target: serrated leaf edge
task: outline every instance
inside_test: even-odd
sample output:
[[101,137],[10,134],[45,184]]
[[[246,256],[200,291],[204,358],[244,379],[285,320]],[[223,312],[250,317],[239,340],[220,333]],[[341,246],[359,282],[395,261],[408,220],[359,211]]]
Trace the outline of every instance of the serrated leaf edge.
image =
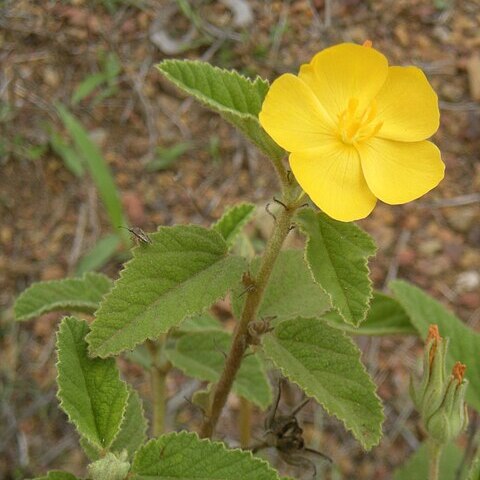
[[[97,441],[80,432],[77,423],[73,420],[68,412],[64,408],[62,399],[60,395],[63,389],[60,387],[59,380],[59,367],[61,363],[59,353],[60,350],[59,345],[59,337],[60,331],[66,319],[73,319],[78,322],[86,323],[88,327],[90,327],[86,321],[78,319],[73,316],[63,317],[56,334],[56,342],[55,342],[57,353],[57,361],[55,362],[55,366],[57,373],[55,381],[58,388],[56,395],[59,402],[59,405],[71,424],[75,426],[76,431],[80,438],[84,438],[88,441],[95,447],[101,450],[105,448],[103,445],[99,445]],[[122,423],[125,421],[125,414],[128,400],[128,396],[122,410],[121,419],[116,433],[113,437],[110,445],[114,442],[121,428]],[[128,390],[129,385],[121,379],[119,372],[118,373],[118,377],[120,381],[126,385]],[[85,342],[86,337],[85,335],[84,340]]]
[[53,302],[46,308],[42,308],[36,313],[32,313],[27,315],[19,316],[16,313],[16,305],[24,296],[28,294],[30,290],[40,284],[47,287],[50,285],[59,285],[68,282],[72,280],[85,281],[87,280],[87,276],[95,276],[98,278],[108,279],[113,286],[113,283],[109,277],[103,274],[95,272],[85,272],[82,277],[71,277],[55,280],[42,281],[33,283],[20,293],[15,302],[14,309],[15,317],[16,321],[25,321],[53,311],[61,310],[64,306],[66,310],[77,311],[82,313],[94,313],[98,307],[97,303],[85,301],[75,301],[75,305],[88,308],[88,312],[84,310],[78,310],[69,306],[68,302]]
[[[167,59],[155,65],[156,67],[166,78],[183,91],[194,90],[193,88],[187,87],[176,78],[162,68],[165,65],[176,65],[181,63],[189,65],[204,66],[222,74],[226,74],[235,79],[239,77],[248,82],[254,89],[260,84],[269,87],[269,82],[258,75],[253,80],[233,69],[224,69],[200,60],[189,60]],[[197,100],[206,105],[218,105],[218,109],[235,115],[245,119],[249,118],[255,120],[260,125],[258,117],[250,113],[246,113],[235,110],[216,101],[212,101],[210,102],[204,98],[196,97]],[[202,92],[202,97],[206,96]]]
[[[138,341],[132,345],[132,348],[124,348],[106,353],[102,353],[98,352],[98,347],[92,348],[89,341],[89,337],[92,333],[91,328],[85,339],[88,345],[88,352],[90,356],[102,358],[104,359],[126,351],[132,351],[139,345],[143,343],[147,340],[155,340],[158,338],[158,334],[167,333],[165,332],[160,332],[147,337],[143,340]],[[103,303],[114,293],[116,285],[123,277],[128,265],[135,260],[134,252],[145,247],[142,245],[137,245],[131,250],[132,256],[123,266],[118,278],[114,282],[113,286],[108,293],[104,296],[100,306],[96,312],[96,314],[100,314]],[[223,298],[228,294],[228,289],[223,295],[219,295],[212,303],[211,305],[206,307],[199,311],[188,312],[184,317],[182,321],[189,316],[203,313],[211,307],[214,303]],[[216,231],[192,224],[182,226],[188,226],[192,225],[196,227],[204,228],[206,230],[212,231],[225,243],[225,250],[224,255],[217,260],[216,264],[222,259],[226,259],[229,255],[228,247],[222,236]],[[164,229],[170,229],[180,226],[178,225],[174,226],[163,226],[158,228],[157,233]],[[96,317],[92,323],[92,324],[96,321]]]
[[[383,403],[377,393],[377,387],[367,370],[361,359],[361,351],[353,340],[343,331],[328,324],[332,328],[339,331],[354,348],[358,355],[358,360],[363,372],[366,374],[369,383],[374,389],[374,396],[380,409],[383,419],[378,429],[375,433],[377,434],[377,439],[376,443],[366,444],[368,443],[362,441],[362,439],[358,438],[352,428],[348,426],[345,422],[334,413],[332,412],[306,388],[301,385],[292,377],[287,373],[283,367],[278,366],[274,360],[273,360],[263,348],[264,353],[274,364],[281,372],[283,376],[284,376],[294,383],[303,391],[321,405],[324,410],[330,415],[338,419],[344,426],[346,430],[351,432],[353,436],[357,439],[366,450],[369,450],[380,443],[382,435],[382,425],[385,418]],[[301,320],[308,320],[308,318],[302,317],[297,317]],[[273,335],[271,333],[267,335]]]
[[249,222],[255,213],[256,205],[252,203],[248,202],[242,202],[242,203],[234,205],[226,209],[220,218],[210,226],[219,233],[218,229],[220,224],[225,218],[228,215],[233,211],[237,209],[241,209],[243,207],[250,207],[250,209],[244,217],[236,225],[235,229],[237,232],[232,240],[228,242],[227,239],[224,239],[229,249],[232,247],[236,238],[245,225]]
[[[227,454],[231,452],[236,454],[239,453],[243,456],[248,457],[254,462],[261,464],[267,468],[267,470],[275,474],[280,479],[278,472],[265,460],[255,456],[253,454],[250,450],[245,450],[238,448],[229,448],[222,442],[210,440],[211,439],[202,438],[195,432],[179,431],[181,432],[171,432],[149,440],[141,447],[146,448],[152,443],[157,442],[162,439],[167,439],[167,441],[171,438],[194,438],[200,442],[200,443],[212,445],[216,447],[220,447]],[[139,448],[133,459],[131,473],[138,474],[133,469],[140,450]]]
[[[148,420],[145,415],[145,411],[142,399],[139,394],[131,385],[127,383],[127,388],[129,396],[133,394],[138,396],[140,406],[140,410],[143,418],[145,420],[144,424],[144,428],[142,429],[143,437],[143,442],[137,449],[137,451],[146,443],[147,435],[149,424]],[[124,411],[118,432],[113,439],[111,445],[113,445],[116,439],[122,428],[123,423],[126,419],[125,417],[128,404],[129,397],[127,397],[127,401],[125,405]]]
[[[358,320],[357,324],[346,319],[343,313],[334,304],[332,295],[316,280],[312,269],[307,258],[307,249],[311,240],[310,236],[300,222],[299,226],[301,231],[307,238],[304,250],[304,259],[315,283],[320,286],[320,287],[329,298],[332,309],[336,310],[344,321],[352,326],[357,327],[366,319],[371,301],[373,297],[373,286],[371,281],[369,282],[368,289],[369,290],[367,298],[364,304],[365,308],[362,316]],[[376,245],[372,240],[369,235],[360,228],[355,223],[351,222],[359,231],[371,244],[373,253],[365,256],[362,265],[365,269],[365,270],[370,281],[370,269],[368,265],[369,258],[375,255],[378,249]],[[312,211],[317,216],[318,212]],[[351,244],[356,245],[351,242]]]

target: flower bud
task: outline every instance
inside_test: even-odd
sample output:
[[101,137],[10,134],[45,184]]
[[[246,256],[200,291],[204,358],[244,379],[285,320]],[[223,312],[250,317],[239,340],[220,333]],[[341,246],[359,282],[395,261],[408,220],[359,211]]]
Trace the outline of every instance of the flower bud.
[[423,375],[419,385],[415,385],[411,381],[411,395],[417,409],[420,413],[423,419],[429,418],[442,404],[446,387],[446,373],[445,362],[448,345],[448,339],[445,339],[440,336],[437,325],[430,325],[424,352],[424,362]]
[[448,339],[444,339],[440,336],[437,325],[430,325],[424,353],[424,369],[422,378],[418,386],[411,382],[411,396],[421,416],[426,429],[431,438],[437,442],[443,444],[454,439],[466,428],[468,421],[465,399],[465,394],[468,382],[464,378],[466,366],[458,362],[454,365],[451,376],[446,379],[446,355],[448,347]]
[[465,403],[465,393],[468,382],[464,378],[465,366],[458,361],[454,366],[450,380],[447,386],[443,402],[439,409],[426,421],[426,428],[430,436],[435,439],[438,443],[446,443],[456,438],[460,433],[466,429],[468,422],[468,415]]
[[128,475],[130,468],[130,464],[128,461],[128,455],[126,450],[123,450],[118,456],[109,452],[102,458],[89,465],[88,468],[89,477],[93,480],[124,480]]

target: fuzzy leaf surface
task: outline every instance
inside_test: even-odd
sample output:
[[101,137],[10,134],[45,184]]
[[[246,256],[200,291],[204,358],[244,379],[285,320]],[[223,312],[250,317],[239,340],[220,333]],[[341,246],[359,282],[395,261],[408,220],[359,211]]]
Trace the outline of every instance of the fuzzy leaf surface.
[[253,81],[236,72],[218,68],[206,62],[185,60],[165,60],[156,66],[164,76],[184,92],[192,96],[208,108],[218,113],[237,128],[269,157],[280,159],[285,155],[284,150],[275,143],[263,129],[257,119],[264,99],[269,88],[268,82],[258,77]]
[[128,458],[132,458],[134,454],[146,440],[147,422],[144,413],[142,402],[138,394],[133,388],[129,388],[129,395],[124,417],[121,427],[110,448],[111,451],[120,453],[125,449],[128,453]]
[[227,209],[219,220],[211,227],[221,234],[228,246],[232,247],[242,229],[251,218],[255,209],[255,205],[248,203],[242,203]]
[[346,322],[357,327],[365,319],[372,294],[372,288],[367,261],[369,257],[375,254],[376,247],[372,239],[369,235],[354,224],[337,221],[332,219],[322,212],[316,212],[311,209],[304,209],[298,213],[297,217],[301,228],[308,238],[305,254],[313,276],[316,281],[330,297],[332,305]]
[[[395,471],[393,480],[424,480],[429,478],[429,454],[427,444],[423,443],[414,454],[412,454],[400,468]],[[439,475],[439,480],[452,480],[456,478],[456,472],[462,460],[463,454],[462,450],[452,443],[448,443],[443,449],[440,460]],[[463,475],[461,478],[465,478]]]
[[284,374],[324,407],[326,411],[340,419],[367,450],[378,443],[381,437],[381,426],[384,418],[381,403],[375,392],[375,386],[360,360],[360,350],[345,333],[316,319],[297,318],[292,320],[287,320],[277,325],[273,333],[264,336],[263,341],[265,353]]
[[131,471],[133,480],[274,480],[281,480],[276,471],[271,468],[267,462],[255,457],[249,452],[238,449],[228,449],[223,443],[210,441],[206,439],[201,440],[195,433],[179,432],[181,433],[170,433],[150,441],[140,449],[135,457]]
[[[275,264],[258,312],[258,318],[275,317],[276,322],[300,316],[305,317],[318,317],[331,308],[329,298],[322,289],[313,279],[303,257],[303,251],[294,249],[281,251]],[[243,285],[231,296],[234,315],[239,319],[245,300],[245,295],[241,295],[244,289]],[[254,275],[259,271],[260,259],[256,258],[251,262],[250,270]]]
[[418,288],[403,281],[393,281],[389,286],[397,299],[409,315],[410,319],[422,338],[426,338],[430,324],[437,324],[441,337],[448,337],[450,341],[447,356],[448,370],[458,360],[467,366],[465,377],[470,381],[466,393],[466,399],[475,410],[480,411],[480,363],[477,358],[480,351],[480,334],[471,329],[440,303]]
[[26,289],[17,299],[14,306],[15,316],[17,320],[22,321],[30,319],[52,311],[62,311],[67,310],[93,314],[100,304],[103,297],[111,288],[113,283],[109,278],[102,274],[94,273],[89,273],[80,278],[70,278],[62,280],[55,280],[35,283]]
[[[222,331],[211,331],[209,332],[193,332],[185,335],[178,340],[173,348],[166,349],[165,353],[173,365],[183,371],[186,375],[211,382],[218,382],[226,359],[222,353],[229,351],[231,340],[231,335]],[[271,402],[271,389],[263,365],[256,355],[249,355],[243,360],[233,386],[233,392],[247,399],[264,410]]]
[[321,316],[334,326],[339,328],[349,333],[357,335],[363,335],[378,336],[398,334],[409,335],[416,335],[417,331],[412,324],[408,315],[398,301],[391,297],[380,292],[374,292],[366,318],[357,328],[344,322],[342,318],[337,311],[331,311]]
[[140,245],[133,249],[133,258],[126,265],[110,293],[106,296],[97,313],[87,340],[92,355],[103,357],[131,349],[148,338],[154,339],[171,328],[178,325],[187,317],[201,312],[227,293],[230,288],[237,283],[244,269],[245,261],[240,256],[227,256],[227,245],[218,232],[193,225],[186,226],[160,227],[158,232],[149,235],[152,244]]
[[205,312],[200,314],[194,315],[185,319],[179,326],[179,330],[186,332],[206,331],[217,330],[223,330],[222,325],[220,321],[209,313]]
[[128,396],[127,385],[120,380],[118,370],[114,359],[93,359],[88,356],[85,337],[89,329],[87,322],[71,317],[67,317],[62,320],[57,337],[58,368],[58,397],[60,401],[60,405],[77,429],[79,433],[97,448],[108,449],[118,433],[123,420]]

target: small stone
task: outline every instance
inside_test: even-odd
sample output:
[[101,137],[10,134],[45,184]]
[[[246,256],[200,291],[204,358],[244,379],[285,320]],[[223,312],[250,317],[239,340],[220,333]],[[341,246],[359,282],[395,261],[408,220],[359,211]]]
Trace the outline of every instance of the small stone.
[[469,292],[476,290],[480,287],[480,272],[473,270],[469,270],[471,271],[466,271],[459,274],[456,279],[455,288],[458,293]]
[[419,244],[419,250],[423,255],[428,256],[432,256],[442,250],[442,242],[439,240],[434,238],[434,239],[427,240]]

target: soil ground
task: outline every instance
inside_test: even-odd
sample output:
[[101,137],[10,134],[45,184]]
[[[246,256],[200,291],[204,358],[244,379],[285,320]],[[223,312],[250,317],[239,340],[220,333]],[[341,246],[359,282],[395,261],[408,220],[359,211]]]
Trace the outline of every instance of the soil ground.
[[[447,167],[445,179],[438,188],[418,201],[402,206],[379,205],[371,216],[360,223],[376,240],[380,249],[370,264],[376,287],[383,289],[392,278],[405,278],[422,287],[458,314],[467,324],[478,330],[480,325],[480,54],[480,4],[478,0],[361,0],[223,1],[86,0],[54,1],[0,0],[0,478],[7,480],[35,476],[57,467],[81,474],[86,460],[77,443],[77,436],[56,403],[54,334],[60,315],[53,314],[25,324],[14,324],[12,308],[15,297],[34,281],[56,279],[72,275],[79,260],[111,228],[93,183],[87,176],[76,178],[50,146],[51,130],[64,132],[54,106],[57,101],[69,106],[101,148],[119,188],[130,223],[151,232],[159,225],[190,222],[207,225],[221,214],[224,207],[242,199],[256,202],[262,208],[276,192],[276,180],[267,160],[218,117],[185,97],[164,81],[153,66],[163,59],[176,57],[207,60],[216,65],[271,79],[308,61],[321,48],[344,41],[362,42],[368,39],[395,64],[421,66],[438,93],[442,115],[440,131],[434,136]],[[303,415],[308,443],[329,455],[346,479],[387,479],[423,439],[408,393],[409,372],[417,363],[422,344],[413,337],[359,338],[365,363],[379,388],[387,416],[383,441],[367,454],[338,423],[310,405]],[[171,429],[199,422],[198,416],[181,397],[191,384],[178,372],[169,379],[172,410]],[[77,103],[71,102],[75,91],[84,79],[104,70],[106,57],[116,59],[120,66],[109,91],[104,83]],[[233,398],[220,427],[222,437],[234,443],[238,402]],[[139,369],[122,360],[122,371],[148,400],[148,383]],[[155,169],[152,164],[183,145],[187,148],[167,168]],[[116,277],[121,263],[113,259],[101,271]],[[178,7],[188,3],[191,13]],[[258,225],[271,221],[267,215]]]

